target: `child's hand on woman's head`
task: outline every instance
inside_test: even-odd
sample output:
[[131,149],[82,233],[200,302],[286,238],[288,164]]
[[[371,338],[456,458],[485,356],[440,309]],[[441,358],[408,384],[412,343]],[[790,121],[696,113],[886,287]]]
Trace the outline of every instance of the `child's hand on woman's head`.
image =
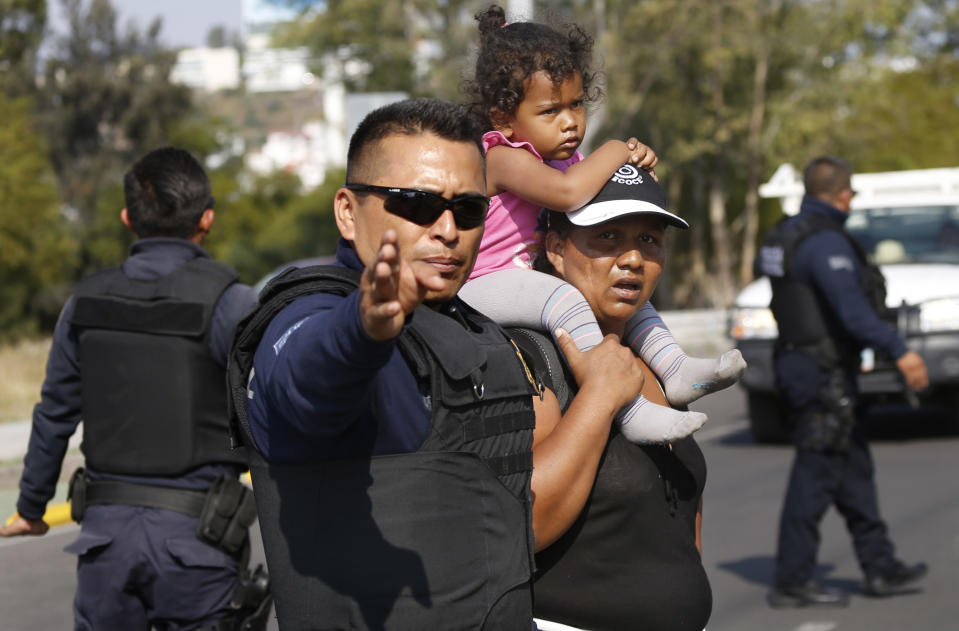
[[628,162],[649,172],[654,180],[658,182],[658,179],[654,171],[654,167],[658,162],[658,158],[653,149],[644,144],[634,137],[630,137],[626,142],[627,147],[630,152]]

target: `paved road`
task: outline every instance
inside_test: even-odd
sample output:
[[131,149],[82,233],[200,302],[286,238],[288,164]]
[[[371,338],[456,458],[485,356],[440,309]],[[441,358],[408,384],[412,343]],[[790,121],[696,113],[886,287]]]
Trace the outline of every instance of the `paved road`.
[[[754,445],[748,435],[743,392],[735,389],[709,397],[692,407],[709,413],[711,420],[698,435],[710,467],[705,499],[704,534],[705,562],[713,588],[714,608],[708,631],[846,631],[959,629],[959,457],[959,438],[912,431],[909,438],[882,439],[874,443],[882,508],[902,557],[908,561],[923,559],[931,564],[930,574],[916,592],[886,600],[872,600],[858,593],[860,576],[846,532],[834,510],[825,518],[819,570],[826,583],[848,589],[855,594],[848,610],[770,610],[764,600],[771,574],[776,523],[792,451],[787,447]],[[42,538],[0,540],[0,630],[43,631],[71,628],[71,602],[74,585],[74,559],[60,550],[75,537],[76,527],[64,525]],[[928,424],[928,418],[913,418],[911,424]]]
[[[838,513],[831,508],[824,521],[818,571],[825,584],[843,588],[854,594],[848,610],[771,610],[764,601],[772,575],[778,517],[792,455],[789,446],[760,446],[753,443],[749,434],[743,392],[735,389],[709,397],[691,406],[710,415],[711,420],[699,435],[709,468],[704,505],[704,559],[713,589],[714,605],[708,631],[876,631],[959,629],[959,437],[940,435],[941,420],[926,416],[873,415],[870,419],[879,434],[886,436],[872,443],[880,496],[880,505],[900,556],[907,561],[925,560],[932,566],[927,579],[911,594],[880,600],[865,597],[860,590],[861,575],[849,539]],[[912,423],[906,435],[899,430]]]
[[[79,530],[78,525],[67,525],[53,529],[43,537],[0,539],[0,631],[46,631],[71,629],[73,625],[72,600],[75,587],[75,569],[76,557],[62,552],[62,548],[72,542]],[[254,528],[252,564],[264,562],[258,529]],[[267,631],[277,631],[276,619],[272,619]]]

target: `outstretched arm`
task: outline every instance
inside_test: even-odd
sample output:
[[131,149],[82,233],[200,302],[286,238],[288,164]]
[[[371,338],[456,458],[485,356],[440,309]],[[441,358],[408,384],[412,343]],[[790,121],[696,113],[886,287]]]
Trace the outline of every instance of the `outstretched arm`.
[[376,253],[363,272],[358,290],[345,298],[322,294],[305,296],[290,304],[274,318],[259,345],[249,388],[254,393],[248,406],[254,436],[267,458],[281,456],[272,451],[270,437],[290,426],[299,434],[320,440],[340,438],[368,409],[368,393],[377,376],[403,360],[394,354],[396,336],[401,332],[407,315],[414,311],[429,289],[443,288],[443,282],[435,268],[420,262],[409,263],[401,258],[394,231],[386,231]]
[[628,162],[652,172],[658,159],[651,149],[634,138],[625,141],[609,140],[588,156],[568,168],[565,172],[542,162],[528,150],[501,145],[491,147],[487,154],[487,191],[493,195],[508,191],[536,205],[563,212],[573,211],[583,206],[597,194],[605,183],[619,167]]

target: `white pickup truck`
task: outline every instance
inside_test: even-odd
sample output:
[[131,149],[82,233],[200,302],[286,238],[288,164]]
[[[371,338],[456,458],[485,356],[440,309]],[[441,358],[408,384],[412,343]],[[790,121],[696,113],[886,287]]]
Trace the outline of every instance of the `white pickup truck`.
[[[890,322],[901,332],[909,347],[924,356],[932,385],[917,398],[910,396],[891,360],[865,349],[859,382],[863,403],[908,397],[914,405],[918,402],[948,409],[959,423],[959,168],[853,174],[852,187],[857,192],[846,227],[881,268],[887,283],[887,306],[893,314]],[[784,418],[774,382],[772,359],[777,328],[769,307],[771,289],[767,278],[760,278],[742,289],[730,312],[730,334],[749,366],[740,383],[747,391],[751,426],[756,442],[778,442],[786,437]],[[781,166],[759,190],[761,197],[781,199],[785,214],[797,213],[803,193],[801,175],[789,164]]]

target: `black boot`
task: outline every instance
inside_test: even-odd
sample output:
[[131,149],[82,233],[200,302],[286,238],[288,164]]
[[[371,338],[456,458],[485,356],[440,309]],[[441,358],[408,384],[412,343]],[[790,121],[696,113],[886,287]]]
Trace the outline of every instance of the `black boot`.
[[864,590],[867,595],[878,597],[884,597],[903,592],[901,588],[922,578],[927,572],[928,567],[923,561],[912,565],[906,565],[897,559],[889,568],[876,574],[867,576],[865,580]]
[[801,607],[847,607],[849,600],[847,594],[839,590],[824,587],[815,581],[810,581],[802,585],[794,586],[779,586],[769,593],[767,599],[770,606],[774,608]]

